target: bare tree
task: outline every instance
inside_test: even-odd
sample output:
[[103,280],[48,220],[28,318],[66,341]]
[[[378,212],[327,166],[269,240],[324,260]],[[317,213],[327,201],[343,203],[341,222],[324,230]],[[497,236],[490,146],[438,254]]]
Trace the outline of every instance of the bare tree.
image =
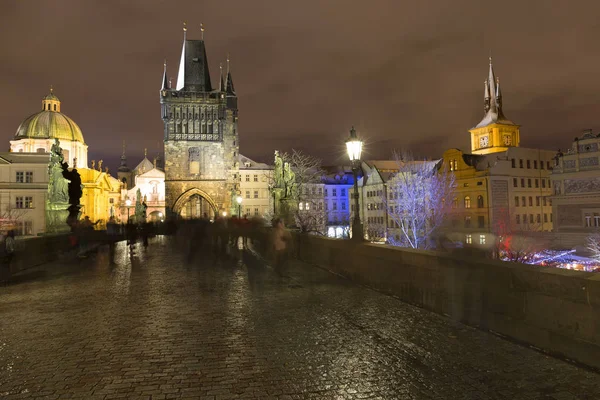
[[596,233],[591,235],[587,238],[587,248],[591,254],[591,258],[595,260],[596,261],[600,262],[600,233]]
[[496,210],[492,230],[495,236],[494,251],[494,256],[505,261],[524,263],[533,259],[534,255],[538,252],[548,247],[547,242],[540,234],[542,229],[540,223],[523,221],[523,223],[518,225],[511,220],[509,211],[505,209],[503,210]]
[[409,154],[404,154],[396,157],[399,172],[388,181],[388,197],[383,199],[387,209],[389,219],[393,222],[400,234],[400,241],[393,240],[392,244],[419,249],[428,249],[436,247],[436,238],[440,229],[445,222],[450,212],[451,202],[455,190],[454,185],[454,175],[449,173],[441,161],[416,160]]
[[0,207],[0,232],[4,232],[16,229],[23,218],[27,213],[29,209],[23,208],[17,208],[10,205],[6,205],[6,207]]

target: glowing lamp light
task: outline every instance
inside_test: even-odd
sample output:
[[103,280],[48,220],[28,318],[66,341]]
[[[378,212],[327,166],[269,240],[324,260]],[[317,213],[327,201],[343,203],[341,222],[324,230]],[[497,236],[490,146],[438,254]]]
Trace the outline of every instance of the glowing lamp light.
[[160,211],[158,215],[160,219],[161,218],[163,217],[163,213],[161,212]]
[[132,203],[130,199],[127,199],[125,202],[125,203],[127,207],[131,206]]
[[356,132],[353,127],[350,132],[350,138],[346,142],[346,146],[348,155],[351,162],[360,161],[361,157],[363,142],[357,138]]
[[237,196],[236,200],[239,206],[242,202],[243,200],[243,198],[241,196]]
[[227,212],[225,211],[223,211],[222,214],[223,217],[226,217],[227,216]]

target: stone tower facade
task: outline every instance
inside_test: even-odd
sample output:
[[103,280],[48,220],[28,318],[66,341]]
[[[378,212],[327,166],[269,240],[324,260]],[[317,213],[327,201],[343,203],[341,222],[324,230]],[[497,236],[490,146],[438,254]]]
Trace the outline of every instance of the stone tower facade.
[[197,218],[205,215],[211,217],[225,213],[229,216],[236,208],[235,199],[240,193],[239,154],[237,97],[234,88],[228,61],[225,79],[221,68],[218,89],[213,89],[210,76],[204,40],[188,40],[184,28],[184,38],[176,86],[172,88],[167,77],[167,68],[165,62],[162,85],[160,92],[161,115],[164,125],[165,201],[167,213],[178,215],[185,218]]

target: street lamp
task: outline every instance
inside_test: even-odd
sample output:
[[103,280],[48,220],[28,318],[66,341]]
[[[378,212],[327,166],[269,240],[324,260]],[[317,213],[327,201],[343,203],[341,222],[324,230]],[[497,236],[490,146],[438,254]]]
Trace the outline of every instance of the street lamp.
[[360,219],[359,205],[358,178],[358,172],[360,167],[363,142],[358,139],[354,127],[351,128],[349,138],[346,142],[347,153],[351,162],[354,180],[354,188],[355,210],[354,217],[352,223],[352,239],[361,241],[364,240],[363,228]]
[[130,207],[132,203],[130,199],[126,199],[125,203],[127,208],[127,220],[129,223],[130,217]]
[[241,217],[241,206],[243,199],[241,196],[237,196],[236,200],[238,204],[238,217]]

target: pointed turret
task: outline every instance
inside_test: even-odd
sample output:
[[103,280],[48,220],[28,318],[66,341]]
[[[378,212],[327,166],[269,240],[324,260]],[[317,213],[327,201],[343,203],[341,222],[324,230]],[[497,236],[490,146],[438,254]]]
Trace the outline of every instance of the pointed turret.
[[[493,68],[492,59],[490,56],[489,61],[489,66],[488,81],[490,94],[495,94],[496,90],[495,85],[496,81]],[[493,97],[490,100],[490,110],[493,112],[497,112],[497,106],[495,96],[491,96]]]
[[130,170],[127,165],[126,152],[125,154],[126,146],[125,141],[123,141],[123,151],[120,160],[120,165],[118,169],[119,172],[129,172]]
[[495,123],[507,124],[512,125],[513,123],[504,116],[502,109],[502,97],[498,81],[495,75],[491,57],[489,59],[489,66],[488,77],[485,82],[484,93],[484,109],[485,113],[484,117],[476,127],[477,128],[486,126]]
[[162,85],[161,90],[166,90],[170,89],[169,81],[167,77],[167,63],[165,58],[164,64],[164,68],[162,81]]
[[187,29],[184,24],[184,39],[183,43],[176,88],[178,90],[202,92],[210,92],[212,89],[204,41],[202,40],[187,40]]
[[490,97],[488,81],[486,79],[484,82],[484,115],[489,111],[490,105]]
[[228,95],[235,95],[235,90],[230,69],[230,65],[229,54],[227,57],[227,74],[226,91]]
[[496,92],[495,97],[496,95],[496,101],[498,105],[500,112],[503,112],[501,111],[502,107],[502,96],[499,82],[499,78],[497,78],[496,85]]
[[223,72],[222,64],[219,65],[220,71],[220,76],[219,87],[219,91],[221,92],[225,91],[225,87],[224,83]]

